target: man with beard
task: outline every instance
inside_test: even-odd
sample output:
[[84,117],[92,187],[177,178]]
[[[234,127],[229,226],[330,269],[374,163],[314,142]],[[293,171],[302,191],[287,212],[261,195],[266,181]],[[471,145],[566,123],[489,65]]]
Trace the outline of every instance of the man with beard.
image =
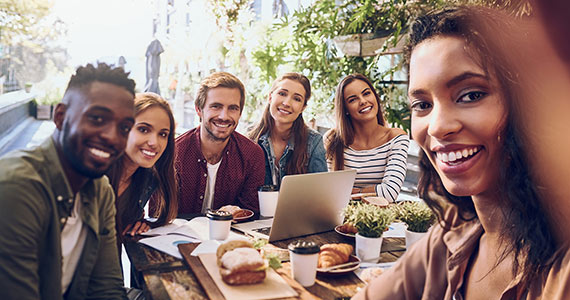
[[199,126],[181,135],[176,141],[176,157],[175,161],[179,190],[179,214],[192,214],[203,213],[210,209],[217,209],[225,205],[234,205],[251,210],[258,214],[259,208],[257,189],[264,183],[265,165],[263,151],[259,146],[235,131],[244,106],[245,96],[244,86],[238,78],[231,74],[223,72],[218,72],[210,75],[201,82],[195,102],[195,108],[201,122]]
[[126,299],[115,239],[115,208],[113,191],[104,173],[124,151],[128,135],[134,121],[134,90],[135,84],[121,68],[112,68],[102,63],[95,67],[90,64],[85,67],[79,67],[71,78],[62,100],[55,108],[54,117],[56,128],[52,136],[35,149],[11,152],[0,160],[0,299]]

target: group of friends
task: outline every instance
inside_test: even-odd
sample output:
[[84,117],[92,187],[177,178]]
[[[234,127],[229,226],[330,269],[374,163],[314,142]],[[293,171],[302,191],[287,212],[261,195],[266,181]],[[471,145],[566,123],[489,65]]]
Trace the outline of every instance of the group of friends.
[[[126,297],[118,253],[122,239],[171,222],[176,216],[198,214],[230,204],[259,213],[257,190],[263,185],[279,186],[284,176],[352,168],[358,171],[352,193],[373,193],[394,202],[405,179],[409,136],[403,130],[386,126],[379,96],[369,79],[360,74],[347,75],[338,85],[335,94],[335,126],[323,136],[305,124],[302,114],[312,94],[309,79],[300,73],[287,73],[274,80],[261,119],[245,136],[235,131],[245,104],[245,87],[236,76],[223,72],[213,73],[201,82],[194,104],[201,125],[175,138],[175,121],[167,101],[153,93],[135,93],[135,84],[122,69],[101,64],[78,67],[53,115],[56,128],[52,136],[37,148],[13,152],[0,159],[0,293],[2,299],[122,299]],[[549,212],[531,161],[533,139],[526,134],[524,106],[531,95],[528,72],[533,66],[521,66],[526,54],[513,49],[532,28],[527,28],[501,11],[473,6],[459,6],[428,13],[413,21],[404,55],[409,78],[408,95],[411,109],[412,137],[421,147],[419,195],[436,212],[439,222],[393,266],[356,295],[356,299],[563,299],[569,296],[570,256],[567,252],[564,230],[555,230],[552,225],[565,223]],[[144,208],[148,203],[153,222],[144,219]]]

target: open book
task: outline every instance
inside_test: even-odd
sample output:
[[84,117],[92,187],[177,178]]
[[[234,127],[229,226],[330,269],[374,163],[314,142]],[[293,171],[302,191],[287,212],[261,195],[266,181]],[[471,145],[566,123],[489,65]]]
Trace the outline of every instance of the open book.
[[[177,246],[178,244],[189,243],[195,243],[205,241],[209,239],[209,225],[207,217],[197,217],[189,221],[182,219],[176,219],[170,224],[155,228],[141,234],[143,236],[153,236],[148,238],[142,238],[139,242],[180,259],[182,258]],[[241,239],[245,238],[241,235],[231,231],[227,239],[228,240]]]

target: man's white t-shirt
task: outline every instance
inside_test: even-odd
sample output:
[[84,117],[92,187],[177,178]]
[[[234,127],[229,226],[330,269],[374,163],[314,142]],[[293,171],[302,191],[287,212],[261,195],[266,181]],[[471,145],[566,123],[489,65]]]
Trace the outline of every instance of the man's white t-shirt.
[[205,192],[204,200],[202,208],[202,213],[206,213],[209,208],[211,210],[214,197],[215,190],[215,186],[216,178],[219,167],[221,163],[221,159],[217,164],[211,164],[207,163],[208,176],[206,185]]
[[61,243],[63,260],[62,265],[62,293],[65,293],[73,278],[74,273],[84,248],[87,233],[87,229],[84,225],[81,216],[82,203],[79,193],[77,193],[74,202],[74,206],[71,215],[66,222],[61,233]]

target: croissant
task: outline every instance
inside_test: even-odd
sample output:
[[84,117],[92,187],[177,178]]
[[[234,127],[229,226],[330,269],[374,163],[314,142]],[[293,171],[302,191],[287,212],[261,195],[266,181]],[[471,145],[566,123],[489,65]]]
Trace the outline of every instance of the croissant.
[[350,254],[353,252],[353,246],[348,244],[340,243],[342,244],[326,244],[322,246],[319,253],[318,262],[318,268],[325,268],[348,262]]

